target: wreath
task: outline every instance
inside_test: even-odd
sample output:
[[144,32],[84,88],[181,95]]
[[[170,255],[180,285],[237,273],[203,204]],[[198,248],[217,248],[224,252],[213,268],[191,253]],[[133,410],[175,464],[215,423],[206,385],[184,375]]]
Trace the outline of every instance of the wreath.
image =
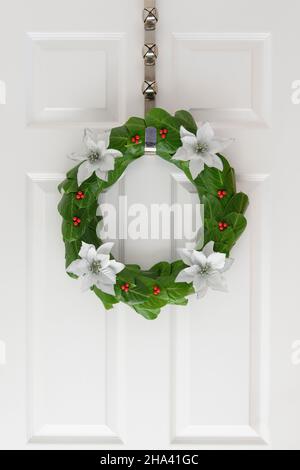
[[[234,170],[220,152],[230,143],[230,139],[217,139],[209,122],[198,128],[191,114],[186,111],[177,111],[174,117],[163,109],[153,108],[144,118],[132,117],[122,126],[112,129],[105,142],[95,140],[91,131],[86,130],[84,136],[87,152],[83,155],[71,154],[71,158],[77,161],[77,165],[67,173],[66,178],[59,186],[59,190],[63,195],[58,207],[59,212],[63,219],[62,232],[65,249],[66,269],[69,276],[82,279],[82,290],[92,290],[101,301],[106,309],[110,309],[121,301],[130,306],[139,314],[148,319],[155,319],[166,304],[187,305],[189,295],[196,293],[199,298],[203,297],[209,289],[226,291],[226,284],[224,273],[232,263],[230,252],[247,225],[244,215],[248,205],[248,196],[236,190],[236,182]],[[160,262],[148,270],[143,270],[137,265],[125,265],[112,258],[111,251],[114,243],[104,243],[97,237],[97,227],[102,218],[98,211],[98,198],[103,191],[115,184],[131,163],[144,155],[145,131],[147,127],[154,127],[157,131],[157,141],[156,152],[158,156],[180,168],[196,188],[201,202],[204,206],[204,242],[193,250],[181,249],[181,259],[172,263]]]

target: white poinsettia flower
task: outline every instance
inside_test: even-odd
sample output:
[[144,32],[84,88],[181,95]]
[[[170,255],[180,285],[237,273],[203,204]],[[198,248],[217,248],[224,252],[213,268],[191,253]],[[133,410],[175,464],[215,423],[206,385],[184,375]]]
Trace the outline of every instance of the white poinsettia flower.
[[120,151],[112,149],[108,149],[109,141],[109,134],[107,134],[105,140],[94,140],[92,131],[86,128],[84,135],[84,142],[87,148],[87,152],[83,155],[71,154],[70,158],[76,161],[80,161],[84,162],[78,168],[77,180],[79,186],[86,180],[91,177],[95,171],[97,177],[105,181],[108,181],[108,172],[115,169],[115,158],[123,156]]
[[225,254],[223,253],[214,252],[214,242],[209,242],[203,249],[201,252],[193,250],[189,250],[185,249],[181,250],[181,255],[183,260],[189,267],[181,271],[177,277],[175,282],[192,283],[198,298],[204,297],[207,292],[208,288],[225,292],[227,291],[227,285],[223,273],[229,269],[233,262],[233,259],[227,258]]
[[115,296],[114,286],[116,283],[116,275],[124,269],[125,265],[114,260],[110,259],[110,253],[114,244],[112,243],[106,243],[96,250],[95,246],[93,245],[82,242],[82,246],[79,255],[81,259],[76,260],[67,268],[67,272],[78,276],[82,281],[82,288],[84,292],[94,286],[95,286],[105,293]]
[[233,142],[233,139],[221,139],[215,137],[214,131],[208,122],[202,125],[197,131],[196,135],[187,131],[182,125],[180,129],[180,134],[182,143],[182,147],[179,148],[173,157],[176,160],[189,161],[189,168],[193,179],[196,179],[199,174],[204,170],[204,165],[216,168],[221,171],[223,170],[223,164],[221,159],[217,154],[226,148],[229,144]]

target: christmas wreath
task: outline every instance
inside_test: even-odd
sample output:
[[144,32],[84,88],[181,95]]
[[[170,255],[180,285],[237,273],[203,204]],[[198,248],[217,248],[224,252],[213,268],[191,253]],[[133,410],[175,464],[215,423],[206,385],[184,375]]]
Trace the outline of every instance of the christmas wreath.
[[[166,304],[187,305],[190,293],[202,298],[210,287],[215,290],[226,290],[226,282],[223,274],[231,265],[230,251],[245,229],[247,224],[244,214],[248,205],[248,196],[236,190],[236,183],[234,170],[220,152],[230,143],[230,139],[217,139],[211,126],[207,122],[198,128],[191,114],[186,111],[177,111],[173,117],[163,109],[154,108],[143,118],[131,117],[123,126],[112,129],[105,142],[95,140],[91,131],[86,130],[84,136],[87,152],[83,155],[71,154],[71,158],[77,161],[77,165],[67,173],[66,179],[58,186],[63,195],[58,207],[59,212],[63,219],[62,232],[65,247],[66,271],[72,277],[81,279],[83,290],[92,290],[103,303],[106,309],[110,309],[119,302],[125,303],[147,319],[155,319]],[[117,181],[132,162],[144,155],[145,131],[147,127],[154,127],[157,131],[157,140],[156,151],[157,155],[180,168],[197,189],[201,202],[204,206],[204,242],[193,250],[181,249],[181,259],[172,263],[160,262],[147,271],[143,270],[137,265],[124,265],[111,257],[112,243],[104,243],[97,237],[97,227],[101,219],[97,212],[99,195]]]

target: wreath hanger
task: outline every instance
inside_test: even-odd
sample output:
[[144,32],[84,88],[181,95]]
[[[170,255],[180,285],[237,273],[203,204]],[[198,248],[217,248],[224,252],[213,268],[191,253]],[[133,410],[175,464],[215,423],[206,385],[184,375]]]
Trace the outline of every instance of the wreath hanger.
[[[156,80],[156,62],[158,55],[158,48],[156,42],[156,27],[158,20],[158,12],[155,4],[155,0],[144,0],[144,9],[143,13],[144,27],[144,45],[143,49],[144,69],[144,81],[142,89],[144,97],[144,103],[145,115],[153,108],[155,107],[156,96],[158,91]],[[145,139],[145,155],[156,155],[156,138],[157,134],[155,128],[146,128]]]

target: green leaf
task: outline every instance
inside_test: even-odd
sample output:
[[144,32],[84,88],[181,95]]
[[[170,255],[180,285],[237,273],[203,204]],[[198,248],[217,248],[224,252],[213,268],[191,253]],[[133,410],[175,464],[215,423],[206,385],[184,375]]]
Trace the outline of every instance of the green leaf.
[[149,296],[147,301],[140,306],[147,309],[159,309],[168,304],[168,297],[162,298],[162,293],[158,296],[152,296],[154,295]]
[[60,184],[58,188],[61,193],[62,193],[62,191],[66,193],[77,192],[78,190],[78,188],[77,179],[66,179],[65,181]]
[[131,264],[130,264],[126,265],[126,267],[127,269],[135,272],[139,272],[141,269],[139,265]]
[[130,305],[135,305],[144,304],[148,299],[148,295],[138,291],[137,289],[131,288],[130,289],[127,294],[122,292],[122,297],[125,302]]
[[235,170],[229,166],[228,162],[226,161],[224,157],[222,157],[223,163],[226,162],[228,166],[228,168],[226,169],[224,169],[224,188],[221,188],[226,190],[229,194],[236,193],[236,183]]
[[133,307],[136,312],[141,315],[148,320],[155,320],[158,316],[160,313],[160,309],[158,308],[155,309],[138,307],[135,306]]
[[218,222],[213,219],[205,219],[205,237],[204,244],[207,244],[210,240],[215,242],[214,250],[220,252],[228,254],[235,243],[236,237],[235,233],[231,227],[228,228],[222,232],[219,229]]
[[66,179],[62,181],[58,186],[58,190],[61,194],[63,192],[64,188],[64,186],[68,180]]
[[171,266],[171,279],[174,280],[176,279],[178,275],[182,270],[186,268],[186,266],[182,260],[178,260],[174,262],[173,262]]
[[223,171],[218,170],[215,168],[211,168],[206,166],[203,172],[196,178],[196,183],[200,196],[208,193],[214,196],[217,196],[219,190],[226,190],[229,196],[235,193],[235,180],[234,173],[227,161],[223,156],[219,155],[222,160],[224,166]]
[[125,268],[125,269],[118,274],[118,280],[123,283],[135,284],[136,282],[136,278],[140,271],[140,269],[136,270],[135,269],[131,269],[127,264]]
[[94,286],[92,289],[97,296],[102,302],[106,310],[108,310],[112,309],[115,304],[119,303],[119,300],[115,297],[105,293],[101,291],[101,290]]
[[129,163],[130,163],[134,160],[132,159],[136,159],[144,155],[144,142],[143,140],[141,144],[134,144],[130,143],[127,147],[126,154],[125,152],[125,157],[131,158],[130,159]]
[[132,137],[136,135],[140,135],[140,137],[144,138],[146,125],[145,120],[141,118],[137,117],[131,117],[126,123],[125,125],[127,128],[129,132],[130,137]]
[[96,230],[99,221],[99,217],[95,217],[95,218],[91,220],[88,224],[84,233],[82,237],[82,241],[88,244],[92,244],[97,248],[100,246],[101,242],[97,235]]
[[182,126],[187,130],[192,133],[195,134],[197,133],[197,125],[192,115],[188,112],[184,110],[180,110],[175,113],[175,118],[179,121],[180,125],[181,126]]
[[188,295],[192,293],[193,293],[193,289],[190,285],[183,283],[176,283],[176,284],[166,288],[170,301],[175,301],[180,300],[184,298]]
[[67,172],[67,179],[70,179],[77,180],[77,177],[78,169],[81,163],[77,165]]
[[109,172],[108,177],[108,182],[104,182],[103,187],[103,189],[106,189],[112,186],[117,181],[118,181],[127,168],[129,164],[133,161],[131,157],[127,157],[128,153],[128,149],[126,155],[126,156],[118,158],[115,161],[115,168],[114,170]]
[[[232,213],[228,215],[226,215],[226,222],[229,223],[230,227],[234,232],[235,236],[235,243],[238,239],[242,234],[246,228],[247,224],[247,220],[245,219],[244,215],[236,213]],[[228,229],[227,230],[223,232],[226,233]]]
[[167,262],[162,262],[158,263],[150,269],[151,276],[153,274],[156,276],[168,276],[171,272],[171,265]]
[[79,257],[79,252],[81,247],[81,243],[80,239],[72,242],[65,242],[65,267],[68,268],[72,262],[78,259]]
[[79,226],[75,227],[72,222],[67,222],[69,221],[64,220],[62,226],[62,232],[63,238],[65,242],[71,242],[76,241],[82,239],[84,233],[85,233],[86,229],[86,225],[82,222]]
[[247,225],[247,222],[245,218],[242,214],[232,213],[228,215],[227,214],[224,221],[228,223],[229,227],[225,231],[220,231],[218,225],[217,221],[210,219],[205,219],[205,244],[211,241],[215,241],[215,251],[222,252],[226,253],[228,255],[238,239],[244,231]]
[[139,275],[136,279],[136,284],[140,290],[144,293],[148,294],[152,294],[153,288],[156,284],[157,286],[157,280],[152,278],[153,277],[148,277],[145,275]]
[[172,305],[184,306],[188,305],[188,299],[184,298],[180,299],[170,300],[170,302],[168,302]]
[[[152,306],[160,307],[164,304],[166,304],[168,300],[168,296],[166,290],[159,280],[163,279],[158,276],[154,278],[146,276],[149,275],[149,272],[141,272],[143,273],[136,277],[136,285],[138,290],[142,293],[147,295],[147,302],[151,302]],[[160,287],[161,291],[159,296],[155,296],[152,289],[156,286]]]
[[[91,203],[91,205],[86,208],[79,208],[77,204],[73,193],[68,194],[64,194],[64,195],[58,206],[59,213],[60,213],[64,220],[63,225],[63,230],[64,240],[71,241],[75,240],[82,236],[87,228],[88,224],[90,223],[91,219],[95,218],[97,210],[98,205],[96,200]],[[81,221],[79,226],[75,227],[73,224],[73,217],[80,217]]]
[[113,128],[111,131],[110,137],[109,148],[113,149],[118,150],[124,154],[126,151],[127,146],[129,139],[129,134],[128,130],[126,126],[120,126],[122,127]]
[[225,207],[225,212],[228,214],[232,212],[244,214],[246,211],[248,207],[249,203],[249,199],[247,195],[243,193],[239,192],[241,193],[238,193],[233,196]]
[[77,216],[77,212],[76,214],[78,208],[76,204],[76,200],[73,193],[69,194],[64,194],[61,200],[58,205],[58,210],[61,216],[66,220],[67,220],[71,221],[74,216]]
[[201,197],[201,203],[204,204],[204,217],[210,219],[214,219],[219,221],[222,220],[224,210],[218,198],[214,196],[208,194]]

